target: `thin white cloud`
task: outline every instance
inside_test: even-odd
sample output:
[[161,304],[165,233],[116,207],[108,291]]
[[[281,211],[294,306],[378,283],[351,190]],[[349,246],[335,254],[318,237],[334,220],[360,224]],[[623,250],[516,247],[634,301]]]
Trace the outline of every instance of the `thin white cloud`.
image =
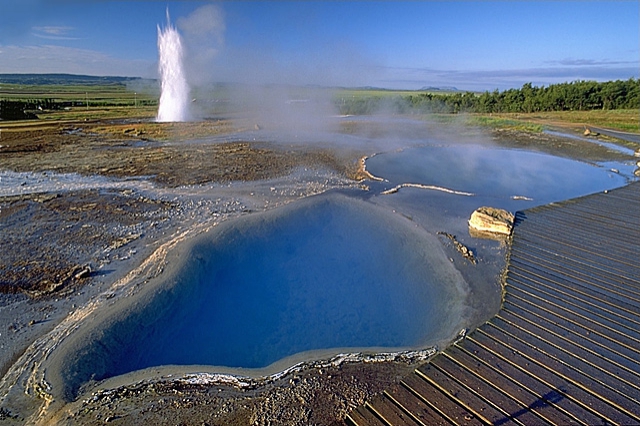
[[469,90],[492,90],[496,88],[503,89],[520,87],[524,84],[529,82],[539,86],[579,80],[591,80],[602,81],[635,78],[640,77],[640,69],[637,62],[621,62],[586,61],[579,62],[571,61],[561,65],[514,69],[486,70],[449,70],[430,68],[383,67],[380,71],[382,75],[376,84],[386,87],[397,87],[417,89],[424,86],[454,86],[460,89]]
[[73,27],[63,26],[37,26],[32,28],[32,35],[39,38],[51,40],[78,40],[79,38],[71,36],[70,33],[72,33],[74,29]]
[[33,30],[40,33],[55,36],[63,36],[70,32],[75,28],[66,26],[37,26],[32,28]]
[[97,51],[52,45],[32,46],[9,46],[0,46],[0,73],[59,73],[82,74],[101,76],[107,76],[156,77],[156,64],[150,61],[142,60],[131,60],[114,57]]
[[566,59],[546,61],[544,63],[548,65],[557,66],[580,67],[582,66],[587,67],[599,66],[628,65],[638,64],[638,61],[628,61],[602,60],[584,59],[564,58]]

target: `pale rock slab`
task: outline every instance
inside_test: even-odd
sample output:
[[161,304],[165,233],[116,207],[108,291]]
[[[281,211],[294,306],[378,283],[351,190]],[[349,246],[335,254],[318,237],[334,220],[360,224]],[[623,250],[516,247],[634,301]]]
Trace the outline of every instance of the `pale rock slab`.
[[506,235],[510,235],[513,228],[514,219],[514,215],[506,210],[485,206],[477,209],[473,212],[468,222],[471,229],[476,231],[493,233]]

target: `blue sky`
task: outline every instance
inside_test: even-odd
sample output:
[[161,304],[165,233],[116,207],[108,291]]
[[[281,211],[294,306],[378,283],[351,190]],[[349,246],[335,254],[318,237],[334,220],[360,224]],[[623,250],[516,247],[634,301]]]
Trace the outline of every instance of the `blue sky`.
[[157,25],[165,25],[167,6],[172,20],[184,37],[190,78],[197,83],[212,81],[242,81],[264,83],[286,83],[419,89],[424,86],[452,86],[466,90],[488,90],[518,87],[527,82],[542,85],[565,81],[626,79],[640,75],[639,30],[640,10],[639,1],[409,1],[251,2],[247,1],[207,2],[201,1],[3,0],[0,4],[0,73],[65,73],[157,77]]

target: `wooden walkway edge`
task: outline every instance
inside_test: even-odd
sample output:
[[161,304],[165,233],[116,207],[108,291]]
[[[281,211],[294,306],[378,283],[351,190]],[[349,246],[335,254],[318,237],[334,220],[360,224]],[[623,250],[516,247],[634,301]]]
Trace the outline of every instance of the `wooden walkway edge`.
[[462,424],[476,425],[601,424],[640,425],[640,181],[615,190],[517,212],[507,269],[504,305],[497,316],[457,343],[438,354],[398,384],[349,414],[345,423],[358,426]]

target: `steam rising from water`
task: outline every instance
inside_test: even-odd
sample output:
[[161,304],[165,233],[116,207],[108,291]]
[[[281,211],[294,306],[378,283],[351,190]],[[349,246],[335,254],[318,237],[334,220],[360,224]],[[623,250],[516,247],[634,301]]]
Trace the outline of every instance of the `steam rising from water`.
[[183,48],[180,35],[175,27],[171,25],[168,10],[167,12],[167,26],[163,28],[158,27],[159,71],[161,79],[161,93],[157,117],[157,121],[162,122],[172,122],[187,121],[189,117],[188,105],[189,89],[185,75],[183,63]]

